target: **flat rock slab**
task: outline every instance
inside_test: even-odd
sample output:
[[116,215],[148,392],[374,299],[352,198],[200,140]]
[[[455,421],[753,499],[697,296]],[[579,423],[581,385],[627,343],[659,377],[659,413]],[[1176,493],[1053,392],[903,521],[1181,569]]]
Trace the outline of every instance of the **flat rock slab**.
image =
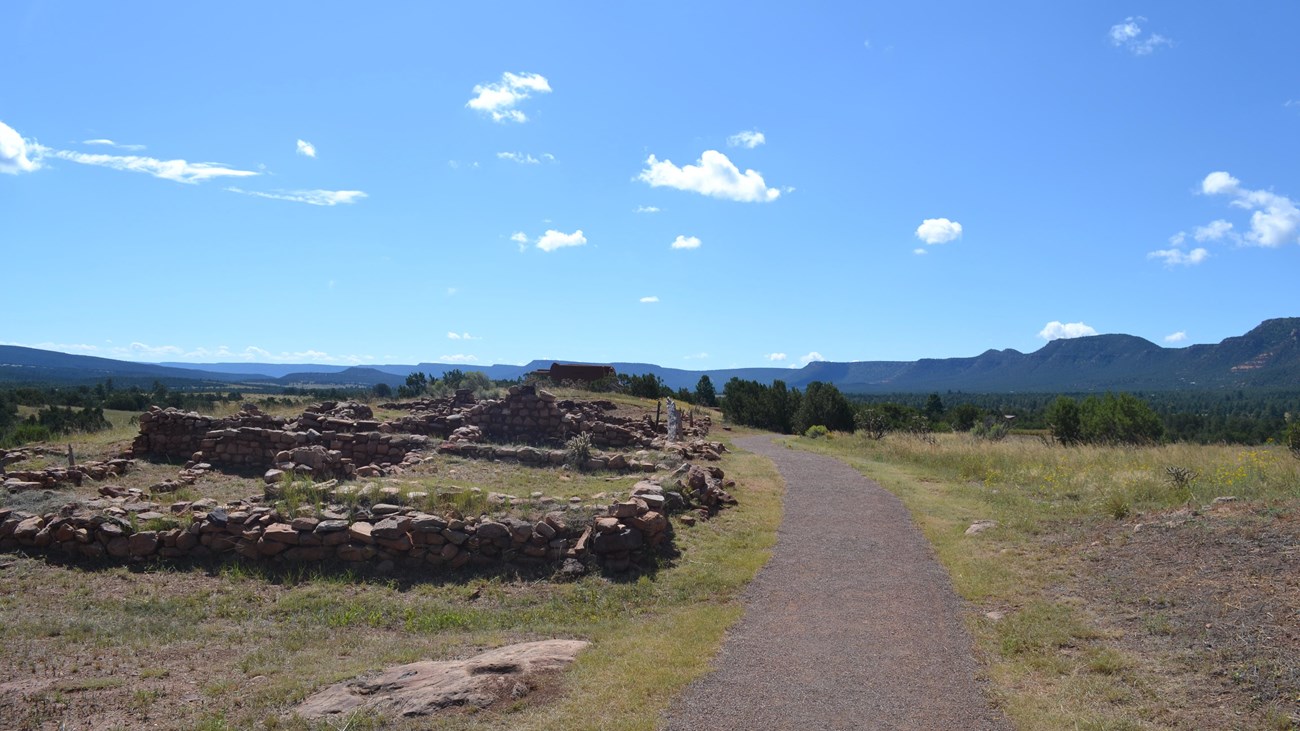
[[335,684],[307,698],[295,711],[303,719],[320,719],[350,714],[359,709],[378,713],[390,718],[431,715],[445,709],[472,706],[485,709],[501,698],[521,698],[531,690],[535,678],[540,674],[559,671],[568,666],[589,643],[577,640],[548,640],[507,646],[488,651],[465,660],[447,661],[425,661],[392,667],[372,676],[365,676]]
[[961,622],[964,607],[905,507],[897,498],[840,460],[774,444],[768,436],[736,439],[738,446],[772,459],[786,482],[784,514],[771,559],[745,591],[745,614],[728,635],[715,662],[716,670],[693,683],[676,701],[664,718],[666,729],[722,731],[764,729],[923,729],[1004,730],[1011,726],[989,703],[979,683],[970,641]]

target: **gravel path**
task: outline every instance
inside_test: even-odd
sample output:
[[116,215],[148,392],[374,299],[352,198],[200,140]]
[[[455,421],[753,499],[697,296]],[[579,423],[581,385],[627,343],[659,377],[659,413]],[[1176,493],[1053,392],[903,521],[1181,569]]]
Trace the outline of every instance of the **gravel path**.
[[1006,720],[989,706],[976,679],[970,641],[960,621],[961,604],[929,546],[898,499],[837,459],[775,445],[768,437],[737,438],[736,445],[772,459],[787,483],[784,516],[772,557],[747,590],[745,615],[729,633],[716,661],[717,670],[690,685],[666,715],[666,729],[1010,729]]

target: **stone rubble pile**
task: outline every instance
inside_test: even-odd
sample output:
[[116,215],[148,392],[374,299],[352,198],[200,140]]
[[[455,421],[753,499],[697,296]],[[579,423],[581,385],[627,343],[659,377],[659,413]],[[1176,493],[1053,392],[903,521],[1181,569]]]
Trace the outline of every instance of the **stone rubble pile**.
[[101,498],[82,503],[69,503],[57,512],[41,515],[0,507],[0,551],[28,548],[43,550],[72,559],[110,560],[181,559],[207,560],[240,557],[248,560],[282,562],[335,562],[374,565],[377,570],[447,568],[507,562],[518,565],[558,565],[565,574],[582,573],[582,560],[590,555],[609,572],[624,572],[670,542],[673,534],[668,514],[697,504],[702,516],[736,501],[723,490],[723,473],[715,467],[687,466],[677,484],[681,491],[667,491],[653,481],[638,482],[628,500],[614,503],[596,518],[579,508],[549,512],[540,520],[505,517],[438,515],[392,502],[352,507],[333,505],[323,509],[305,507],[289,515],[259,496],[222,505],[210,499],[161,505],[141,491],[106,485],[99,488]]
[[54,488],[67,483],[79,486],[87,479],[100,481],[110,477],[124,475],[134,467],[134,460],[120,458],[103,461],[93,461],[68,468],[45,468],[37,470],[15,470],[2,472],[3,478],[3,486],[10,494],[30,490]]

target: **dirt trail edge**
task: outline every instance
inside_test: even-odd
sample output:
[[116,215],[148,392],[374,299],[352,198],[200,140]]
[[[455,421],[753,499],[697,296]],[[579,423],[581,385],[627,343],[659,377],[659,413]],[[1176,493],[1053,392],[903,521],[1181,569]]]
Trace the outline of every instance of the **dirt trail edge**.
[[772,459],[786,482],[785,511],[771,559],[746,590],[746,612],[724,641],[713,672],[691,684],[667,712],[663,726],[668,729],[1010,729],[1008,721],[988,703],[977,680],[970,640],[960,621],[962,604],[905,507],[896,497],[837,459],[775,445],[768,436],[736,439],[737,446]]

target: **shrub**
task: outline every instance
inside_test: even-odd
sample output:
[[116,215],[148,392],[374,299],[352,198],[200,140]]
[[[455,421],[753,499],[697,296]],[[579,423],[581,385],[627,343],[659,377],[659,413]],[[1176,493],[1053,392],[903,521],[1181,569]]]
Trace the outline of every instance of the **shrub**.
[[889,429],[890,423],[886,415],[879,409],[872,407],[864,407],[857,412],[854,418],[856,429],[864,433],[870,438],[876,440],[881,440]]
[[584,432],[574,436],[565,443],[565,463],[574,468],[582,468],[592,456],[592,443],[590,435]]
[[1300,458],[1300,420],[1294,420],[1288,427],[1286,435],[1286,444],[1293,456]]
[[977,423],[972,427],[971,432],[974,437],[990,441],[1000,441],[1006,438],[1010,431],[1010,425],[1004,420],[996,420],[992,417],[986,417],[985,419]]
[[815,439],[829,436],[830,432],[826,426],[820,425],[815,425],[808,427],[804,435],[807,438]]

